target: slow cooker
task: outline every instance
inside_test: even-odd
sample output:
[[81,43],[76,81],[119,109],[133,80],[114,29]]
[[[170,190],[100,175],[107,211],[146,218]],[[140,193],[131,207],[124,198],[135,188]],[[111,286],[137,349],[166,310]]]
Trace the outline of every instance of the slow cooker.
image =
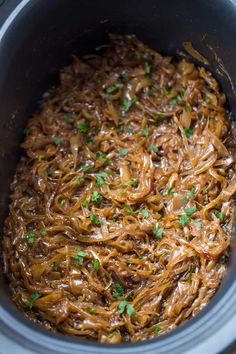
[[[183,42],[191,42],[194,48],[204,55],[210,61],[210,69],[221,85],[228,98],[228,103],[232,116],[236,116],[236,72],[235,68],[236,58],[236,0],[121,0],[117,1],[99,0],[0,0],[0,174],[0,226],[2,231],[3,222],[8,210],[9,185],[21,153],[19,146],[23,138],[23,129],[28,118],[39,108],[42,95],[48,88],[57,83],[59,70],[72,61],[72,54],[82,55],[94,52],[96,47],[107,42],[107,33],[134,34],[145,43],[161,53],[178,57],[183,50]],[[198,354],[233,353],[236,340],[236,247],[233,234],[232,238],[231,259],[228,272],[219,290],[210,303],[201,313],[172,332],[157,339],[133,344],[107,345],[49,332],[29,321],[14,305],[10,296],[7,281],[2,273],[0,276],[0,354],[29,354],[36,353],[51,354],[55,353],[76,354],[80,353],[103,354],[168,354],[189,353]],[[198,65],[204,65],[192,58]]]

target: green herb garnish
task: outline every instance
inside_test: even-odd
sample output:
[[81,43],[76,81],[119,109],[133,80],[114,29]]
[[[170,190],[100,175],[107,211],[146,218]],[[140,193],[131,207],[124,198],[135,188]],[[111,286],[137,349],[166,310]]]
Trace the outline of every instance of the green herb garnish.
[[185,208],[184,210],[186,214],[186,215],[190,216],[194,214],[197,210],[197,208],[195,207],[191,208]]
[[181,201],[184,203],[188,202],[187,201],[187,197],[185,196],[183,197],[182,197]]
[[164,229],[163,227],[159,227],[158,223],[154,223],[154,226],[153,224],[155,234],[158,239],[162,239]]
[[120,88],[121,90],[124,86],[124,84],[122,83],[116,83],[116,84],[108,86],[106,89],[106,93],[109,94],[111,94],[119,90]]
[[222,220],[223,218],[223,214],[220,212],[216,212],[215,215],[218,219]]
[[98,217],[94,214],[93,213],[90,217],[90,221],[95,225],[99,226],[101,223]]
[[173,185],[172,187],[171,185],[168,189],[167,195],[169,196],[173,196],[175,192],[174,189]]
[[54,140],[55,144],[57,145],[61,145],[62,143],[62,139],[58,137],[57,136]]
[[122,286],[118,283],[115,283],[114,286],[115,291],[114,296],[115,299],[118,299],[124,295],[124,290]]
[[33,244],[36,238],[36,233],[33,231],[31,231],[27,233],[26,236],[26,240],[28,244]]
[[74,122],[74,116],[71,114],[67,114],[67,116],[66,114],[64,118],[66,122],[70,123]]
[[29,299],[27,303],[27,305],[31,310],[34,305],[36,300],[40,298],[41,297],[43,296],[39,293],[37,292],[36,292],[32,294]]
[[52,264],[52,269],[56,271],[58,271],[60,268],[60,264],[55,262]]
[[190,218],[186,215],[182,215],[180,218],[180,223],[184,225],[186,225],[190,222]]
[[83,265],[84,258],[88,256],[88,253],[87,253],[82,250],[80,249],[82,248],[78,248],[77,251],[77,253],[75,257],[74,256],[74,260],[78,263],[77,264],[81,266]]
[[144,216],[142,217],[147,218],[149,217],[149,210],[147,209],[143,209],[143,211],[142,209],[140,213]]
[[120,314],[122,314],[126,311],[128,315],[132,318],[135,316],[135,310],[133,306],[134,305],[129,304],[126,300],[124,300],[120,302],[118,309]]
[[76,179],[76,184],[79,185],[80,185],[86,180],[82,177],[80,177]]
[[119,152],[120,155],[124,156],[128,154],[128,150],[126,149],[121,149]]
[[207,104],[211,103],[211,100],[208,96],[204,98],[204,102]]
[[149,134],[149,132],[147,128],[144,128],[142,133],[143,135],[143,136],[147,137]]
[[89,201],[90,200],[86,199],[84,201],[83,199],[82,205],[84,208],[88,208]]
[[102,202],[102,198],[101,194],[97,191],[95,191],[92,195],[91,199],[93,203],[98,204],[100,204]]
[[163,329],[163,326],[158,325],[159,326],[156,326],[155,331],[159,336],[163,331],[164,327]]
[[189,195],[189,199],[191,200],[195,198],[195,195],[196,193],[194,188],[192,188]]
[[93,262],[93,268],[95,272],[99,272],[98,271],[100,267],[100,264],[99,259],[95,258]]
[[107,185],[107,181],[106,183],[105,178],[109,177],[108,176],[107,173],[96,173],[95,176],[96,180],[96,184],[99,186],[102,186]]
[[103,152],[99,151],[97,151],[95,155],[96,157],[96,159],[100,159],[105,161],[106,163],[110,163],[111,161],[111,159],[107,158],[107,157]]
[[193,130],[190,128],[186,128],[185,130],[185,134],[187,138],[191,137],[193,134]]
[[130,109],[132,105],[138,101],[138,97],[136,96],[134,96],[132,100],[128,99],[124,99],[122,103],[122,107],[125,113],[127,113]]
[[158,153],[158,147],[152,144],[150,144],[150,150],[154,152],[154,153]]
[[81,166],[82,171],[87,172],[92,169],[92,166],[88,164],[85,164]]
[[65,199],[63,199],[60,201],[60,205],[63,206],[65,205]]
[[47,235],[47,231],[44,229],[43,229],[40,231],[40,235],[43,237],[45,237]]
[[89,130],[90,126],[89,122],[85,122],[77,124],[77,129],[82,133],[87,133]]
[[124,186],[127,187],[131,185],[131,186],[136,187],[138,186],[138,181],[135,179],[133,179],[124,183]]
[[134,211],[129,205],[125,205],[124,208],[125,211],[130,215],[134,215],[140,212],[138,211],[140,210],[136,210]]

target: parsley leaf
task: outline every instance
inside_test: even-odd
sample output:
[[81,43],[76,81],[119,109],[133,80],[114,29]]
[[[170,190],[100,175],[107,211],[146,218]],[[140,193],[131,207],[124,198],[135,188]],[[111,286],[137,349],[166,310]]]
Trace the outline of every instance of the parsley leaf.
[[143,136],[147,137],[149,134],[149,132],[147,128],[144,128],[143,131]]
[[95,258],[93,262],[93,268],[95,272],[99,272],[98,271],[100,267],[100,264],[99,259]]
[[120,302],[118,309],[120,314],[122,314],[126,311],[128,315],[132,318],[135,316],[135,310],[132,304],[130,304],[125,300],[124,300]]
[[132,100],[128,99],[127,98],[123,100],[122,105],[123,111],[126,113],[130,110],[131,106],[138,101],[138,97],[136,96],[134,96]]
[[124,86],[124,84],[122,83],[116,83],[116,84],[108,86],[106,89],[106,93],[109,94],[111,94],[119,90],[120,88],[121,90]]
[[90,170],[91,170],[92,166],[88,164],[85,164],[81,166],[82,171],[87,172]]
[[36,233],[33,231],[31,231],[27,233],[26,236],[26,240],[28,244],[33,244],[36,238]]
[[40,298],[42,295],[40,293],[36,292],[34,293],[30,296],[30,298],[27,303],[27,305],[31,310],[34,305],[36,300]]
[[98,217],[94,214],[93,213],[90,217],[90,221],[95,225],[99,226],[101,223]]
[[186,215],[190,216],[194,214],[197,210],[197,208],[195,207],[191,208],[185,208],[184,210],[186,214]]
[[190,218],[186,215],[182,215],[180,218],[180,223],[184,225],[186,225],[190,222]]
[[158,335],[162,333],[163,331],[163,326],[158,325],[157,327],[156,325],[155,331]]
[[133,215],[139,213],[139,210],[135,210],[135,212],[129,205],[125,205],[124,208],[124,209],[129,215]]
[[55,262],[52,264],[52,269],[56,271],[58,271],[60,268],[60,264]]
[[149,216],[149,210],[147,209],[143,209],[142,211],[141,209],[141,214],[142,214],[144,218],[148,218]]
[[74,256],[74,260],[78,263],[78,265],[82,266],[83,265],[84,257],[88,256],[88,253],[87,253],[82,250],[80,249],[82,248],[78,248],[77,251],[77,253],[75,257]]
[[129,187],[130,185],[134,187],[137,187],[138,185],[138,181],[136,179],[132,179],[132,180],[125,182],[124,185],[125,187]]
[[120,155],[124,156],[128,154],[128,150],[126,149],[122,149],[119,151]]
[[90,127],[90,126],[89,122],[85,122],[77,124],[77,129],[82,133],[87,133]]
[[89,199],[85,199],[84,201],[83,199],[82,205],[84,208],[88,208],[89,201],[87,200]]
[[193,130],[190,128],[186,128],[185,130],[185,134],[187,138],[191,137],[193,134]]
[[64,118],[66,122],[70,123],[74,122],[74,116],[71,114],[67,114],[67,116],[66,114]]
[[159,227],[158,223],[154,223],[154,231],[156,235],[156,236],[158,239],[162,239],[164,229],[163,227]]
[[57,136],[54,140],[55,144],[57,145],[61,145],[62,143],[62,139],[58,137]]
[[76,179],[76,184],[79,185],[80,185],[86,180],[82,177],[80,177]]
[[95,155],[97,160],[98,159],[104,160],[104,162],[109,163],[111,162],[111,159],[107,158],[107,157],[103,152],[99,151],[97,151]]
[[102,198],[101,194],[97,191],[95,191],[92,195],[91,199],[93,203],[98,204],[100,204],[102,202]]
[[147,62],[145,62],[145,74],[147,75],[151,75],[153,67],[152,64],[151,64]]
[[47,235],[47,231],[44,229],[43,228],[40,232],[40,235],[43,237]]
[[216,212],[215,215],[218,219],[222,220],[223,218],[223,214],[220,212]]
[[189,199],[191,200],[195,198],[195,195],[196,193],[194,188],[192,188],[189,195]]
[[159,152],[158,151],[158,147],[152,144],[150,144],[150,150],[154,152],[155,153]]
[[114,285],[115,294],[114,292],[114,298],[117,299],[118,299],[124,295],[124,290],[122,286],[120,285],[122,284],[116,283]]
[[187,201],[187,197],[185,196],[183,197],[182,197],[181,201],[184,203],[188,202]]
[[107,181],[106,183],[105,178],[106,178],[109,176],[105,173],[96,173],[95,176],[96,180],[96,184],[99,186],[102,186],[107,185]]
[[167,195],[169,196],[173,196],[175,192],[173,186],[170,186],[168,189]]

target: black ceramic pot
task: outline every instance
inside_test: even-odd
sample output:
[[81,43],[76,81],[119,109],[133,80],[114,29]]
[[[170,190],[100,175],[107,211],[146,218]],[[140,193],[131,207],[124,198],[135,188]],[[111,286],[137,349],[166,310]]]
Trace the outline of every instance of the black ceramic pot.
[[[158,51],[176,56],[177,50],[182,50],[183,41],[191,41],[194,47],[206,56],[211,64],[210,69],[219,81],[228,97],[230,108],[236,118],[236,99],[232,86],[236,79],[236,0],[230,0],[77,0],[0,0],[0,85],[0,229],[7,212],[9,186],[20,154],[19,145],[23,138],[23,129],[29,116],[37,109],[43,92],[56,82],[58,70],[71,62],[72,53],[80,54],[91,53],[97,45],[104,44],[107,40],[107,33],[135,34],[143,41]],[[34,353],[53,354],[97,353],[102,354],[176,354],[180,353],[207,354],[219,353],[225,351],[232,352],[236,336],[236,249],[232,243],[232,254],[228,273],[221,287],[209,305],[197,316],[176,330],[157,339],[140,343],[121,345],[106,345],[48,332],[27,320],[11,301],[6,280],[0,275],[0,354],[30,354]],[[222,60],[224,67],[223,71],[219,61],[215,60],[214,53]]]

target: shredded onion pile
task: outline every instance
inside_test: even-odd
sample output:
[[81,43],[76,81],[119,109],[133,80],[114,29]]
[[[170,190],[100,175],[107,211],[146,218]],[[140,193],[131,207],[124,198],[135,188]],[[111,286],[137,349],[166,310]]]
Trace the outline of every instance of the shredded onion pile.
[[145,340],[167,333],[201,311],[216,292],[227,267],[232,226],[233,198],[236,188],[234,148],[228,112],[224,107],[226,99],[217,82],[207,70],[184,60],[177,63],[170,57],[160,55],[140,42],[133,36],[114,36],[102,55],[90,55],[81,60],[74,58],[73,64],[60,73],[60,86],[49,93],[41,111],[29,121],[23,146],[25,153],[18,166],[12,186],[10,213],[5,223],[4,240],[4,262],[14,301],[32,320],[51,330],[109,343]]

